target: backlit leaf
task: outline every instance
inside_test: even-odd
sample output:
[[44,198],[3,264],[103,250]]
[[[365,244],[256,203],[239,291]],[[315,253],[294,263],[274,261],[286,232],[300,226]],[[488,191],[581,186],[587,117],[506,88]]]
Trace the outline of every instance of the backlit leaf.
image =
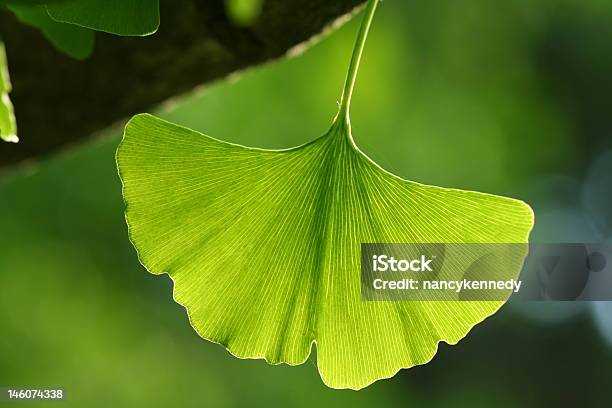
[[[400,179],[377,166],[354,145],[348,123],[337,118],[327,135],[298,148],[276,151],[250,148],[223,142],[147,115],[139,115],[128,124],[116,158],[123,183],[130,237],[144,266],[154,274],[168,273],[174,282],[174,299],[187,309],[192,326],[203,338],[221,344],[239,358],[264,358],[271,363],[303,364],[316,343],[318,368],[325,383],[331,387],[361,389],[376,380],[392,376],[400,369],[426,363],[434,356],[440,341],[456,344],[475,325],[500,309],[502,301],[429,301],[365,302],[360,297],[360,244],[371,242],[427,243],[485,243],[526,242],[533,223],[532,210],[521,201],[480,193],[428,186]],[[520,262],[512,265],[515,276],[519,272]]]

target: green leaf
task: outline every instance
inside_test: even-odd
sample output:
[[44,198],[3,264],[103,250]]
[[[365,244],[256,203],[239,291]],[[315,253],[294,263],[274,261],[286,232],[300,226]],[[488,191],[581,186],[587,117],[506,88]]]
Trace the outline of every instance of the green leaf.
[[21,5],[9,5],[8,8],[15,13],[21,22],[30,25],[39,29],[45,36],[56,48],[77,59],[84,59],[90,56],[94,47],[94,31],[71,24],[57,22],[49,16],[44,5],[19,4]]
[[257,19],[261,13],[263,4],[263,0],[225,0],[225,6],[228,15],[233,22],[239,25],[246,26],[253,24]]
[[18,142],[16,122],[12,103],[9,98],[9,94],[11,90],[11,86],[6,55],[4,45],[0,40],[0,139],[9,142]]
[[[313,142],[294,149],[275,151],[249,148],[223,142],[147,115],[136,116],[127,126],[117,154],[130,236],[143,265],[154,274],[168,273],[174,282],[174,299],[187,309],[191,324],[203,338],[223,345],[233,354],[242,358],[264,358],[271,363],[301,364],[309,357],[313,342],[317,347],[317,362],[323,381],[331,387],[360,389],[378,379],[390,377],[400,369],[428,362],[434,355],[441,340],[455,345],[472,327],[500,308],[502,301],[437,301],[370,302],[361,300],[361,243],[526,243],[533,224],[532,210],[521,201],[479,193],[434,187],[403,180],[383,170],[356,148],[350,131],[349,108],[364,45],[379,0],[368,0],[346,79],[338,113],[328,133]],[[517,277],[527,251],[514,251],[496,268],[504,277]],[[460,277],[473,264],[463,252],[453,255],[451,275]],[[471,259],[494,259],[481,252]]]
[[[490,301],[365,302],[360,297],[360,244],[369,242],[446,243],[483,243],[526,242],[534,221],[531,209],[521,201],[480,193],[428,186],[400,179],[377,166],[354,145],[348,123],[340,114],[326,135],[299,148],[277,151],[250,148],[223,142],[145,114],[130,120],[116,156],[122,182],[130,236],[143,265],[153,274],[168,273],[174,282],[174,299],[187,309],[191,323],[202,338],[221,344],[239,358],[264,358],[271,363],[301,364],[308,358],[313,343],[317,344],[317,365],[324,382],[331,387],[360,389],[376,380],[392,376],[400,369],[428,362],[436,352],[439,341],[456,344],[473,326],[498,310],[504,302]],[[512,265],[514,275],[518,274],[523,257]]]
[[159,0],[67,0],[62,2],[47,4],[47,9],[51,17],[60,22],[70,23],[96,30],[124,36],[142,36],[154,33],[159,28]]

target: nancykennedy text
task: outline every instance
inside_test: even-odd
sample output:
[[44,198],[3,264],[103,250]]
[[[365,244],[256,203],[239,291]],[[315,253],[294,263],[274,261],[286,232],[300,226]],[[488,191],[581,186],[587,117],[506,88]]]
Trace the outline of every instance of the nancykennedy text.
[[361,289],[362,299],[367,301],[388,300],[449,301],[506,300],[511,297],[515,300],[540,301],[612,301],[612,245],[597,243],[527,244],[503,243],[367,243],[361,245]]

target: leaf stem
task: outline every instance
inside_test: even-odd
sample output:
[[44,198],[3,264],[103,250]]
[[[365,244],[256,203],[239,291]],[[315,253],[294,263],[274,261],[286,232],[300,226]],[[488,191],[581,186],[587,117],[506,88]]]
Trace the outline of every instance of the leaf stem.
[[350,105],[358,71],[365,44],[370,28],[376,9],[380,0],[368,0],[365,12],[355,44],[352,55],[345,83],[340,104],[339,116],[343,118],[348,124],[349,120],[349,115]]

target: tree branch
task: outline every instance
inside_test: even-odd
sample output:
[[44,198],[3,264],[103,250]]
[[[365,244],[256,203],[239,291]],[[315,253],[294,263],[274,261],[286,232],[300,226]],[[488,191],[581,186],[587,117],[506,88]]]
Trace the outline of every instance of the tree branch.
[[188,91],[198,85],[220,78],[249,66],[283,56],[288,50],[319,33],[333,22],[359,5],[364,0],[265,0],[262,13],[256,24],[248,28],[235,26],[227,17],[222,0],[162,0],[161,5],[162,22],[159,32],[152,36],[141,38],[118,37],[102,33],[96,33],[96,47],[93,55],[85,61],[74,60],[55,50],[38,31],[17,22],[13,15],[7,12],[0,12],[0,33],[6,45],[13,88],[11,95],[16,111],[20,144],[0,143],[0,167],[47,155],[66,145],[86,139],[92,134],[136,113],[150,109],[168,98]]

